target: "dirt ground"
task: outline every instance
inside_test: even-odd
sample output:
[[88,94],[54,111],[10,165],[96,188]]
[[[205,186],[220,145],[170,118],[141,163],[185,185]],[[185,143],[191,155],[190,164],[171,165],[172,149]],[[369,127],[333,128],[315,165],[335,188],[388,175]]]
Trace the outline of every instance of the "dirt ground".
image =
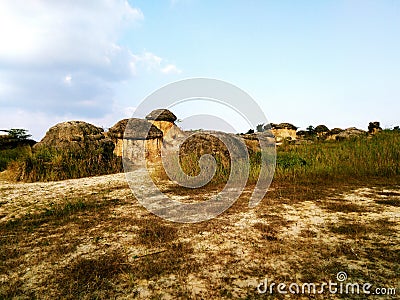
[[[227,211],[210,221],[193,224],[182,224],[165,221],[147,211],[133,196],[125,180],[125,173],[112,175],[44,183],[11,183],[1,180],[0,188],[0,298],[30,299],[75,298],[88,299],[219,299],[264,299],[297,298],[365,299],[365,294],[330,293],[326,288],[323,293],[289,293],[288,286],[293,283],[301,288],[303,283],[321,283],[339,282],[336,275],[345,271],[347,279],[341,283],[371,283],[370,294],[392,292],[400,293],[400,185],[383,181],[336,185],[282,184],[274,183],[259,206],[251,209],[247,207],[252,187],[247,187],[238,201]],[[176,188],[160,184],[161,188],[177,199],[198,200],[207,192]],[[265,286],[259,284],[266,280],[274,284],[272,292],[260,293]],[[285,283],[287,295],[277,292],[278,283]],[[397,295],[374,296],[368,298],[395,299]]]

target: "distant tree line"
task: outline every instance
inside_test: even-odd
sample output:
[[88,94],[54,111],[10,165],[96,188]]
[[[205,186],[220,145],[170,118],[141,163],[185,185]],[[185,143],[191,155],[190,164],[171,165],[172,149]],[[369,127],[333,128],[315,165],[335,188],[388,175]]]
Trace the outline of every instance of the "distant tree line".
[[26,140],[31,137],[31,134],[28,134],[28,130],[24,129],[11,129],[7,130],[0,130],[2,132],[6,132],[9,138],[14,139],[19,141],[23,141]]

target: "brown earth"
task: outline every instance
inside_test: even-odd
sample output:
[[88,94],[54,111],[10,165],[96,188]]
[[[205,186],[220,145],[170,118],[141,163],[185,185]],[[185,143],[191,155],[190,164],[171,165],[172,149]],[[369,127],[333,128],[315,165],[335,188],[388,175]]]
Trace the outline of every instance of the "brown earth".
[[[260,295],[255,287],[266,278],[271,282],[296,283],[337,281],[335,276],[340,270],[347,273],[349,282],[371,283],[374,287],[394,287],[399,293],[400,253],[400,185],[386,180],[375,180],[363,183],[314,183],[274,183],[260,205],[253,209],[247,207],[252,188],[248,187],[237,202],[227,211],[211,221],[194,224],[182,224],[167,222],[150,213],[137,202],[126,183],[124,173],[95,177],[44,183],[12,183],[0,181],[0,298],[32,299],[75,298],[90,299],[130,298],[149,299],[219,299],[279,299],[284,297],[276,292],[272,295]],[[177,199],[198,201],[216,191],[205,188],[195,190],[180,188],[162,182],[158,187]],[[324,295],[288,295],[296,299],[328,298],[364,299],[363,295]]]

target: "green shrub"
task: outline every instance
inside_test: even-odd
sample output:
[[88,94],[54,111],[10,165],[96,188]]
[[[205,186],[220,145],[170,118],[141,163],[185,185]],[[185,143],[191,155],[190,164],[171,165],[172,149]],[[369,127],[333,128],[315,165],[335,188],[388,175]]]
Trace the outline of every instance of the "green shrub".
[[2,171],[6,169],[10,164],[12,162],[27,156],[31,153],[31,149],[30,146],[22,146],[16,148],[10,149],[6,149],[0,150],[0,171]]

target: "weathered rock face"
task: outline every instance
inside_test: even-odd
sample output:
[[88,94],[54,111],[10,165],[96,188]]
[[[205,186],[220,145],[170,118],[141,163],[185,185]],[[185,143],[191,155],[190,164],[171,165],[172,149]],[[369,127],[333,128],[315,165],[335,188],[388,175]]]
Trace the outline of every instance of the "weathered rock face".
[[368,128],[368,133],[371,134],[375,134],[383,130],[382,129],[380,126],[380,122],[374,121],[376,122],[370,122]]
[[164,142],[170,142],[179,137],[179,136],[183,136],[183,132],[173,123],[177,120],[177,117],[170,111],[166,109],[157,109],[154,110],[146,116],[146,119],[163,132],[163,138]]
[[283,142],[285,139],[292,140],[296,140],[297,136],[296,135],[297,127],[289,123],[283,123],[277,124],[271,123],[270,127],[267,126],[266,129],[270,129],[273,134],[275,137],[277,143]]
[[329,128],[327,126],[323,125],[319,125],[317,126],[316,126],[314,130],[318,138],[326,139],[325,138],[326,136],[329,131]]
[[100,149],[106,153],[112,153],[114,148],[113,142],[109,139],[107,139],[103,133],[103,129],[82,121],[69,121],[67,122],[59,123],[49,129],[43,139],[34,146],[34,150],[40,147],[48,147],[60,150],[67,149],[72,151],[76,150],[95,149]]
[[177,120],[177,118],[172,112],[167,109],[158,109],[154,110],[146,116],[147,121],[148,120],[157,121],[165,121],[173,123]]
[[240,136],[244,141],[247,147],[250,152],[256,152],[261,151],[259,140],[262,141],[267,144],[272,145],[275,143],[275,139],[273,135],[270,131],[264,131],[266,132],[249,134],[244,134]]
[[344,131],[343,129],[339,128],[334,128],[328,132],[325,137],[326,137],[326,140],[336,140],[337,135]]
[[138,160],[144,146],[146,150],[146,158],[149,162],[156,160],[160,157],[163,133],[156,127],[147,121],[142,119],[130,118],[132,119],[124,119],[118,122],[108,130],[110,131],[106,134],[111,138],[115,145],[114,155],[122,156],[124,148],[126,152],[125,155],[132,161]]
[[350,127],[337,134],[336,139],[337,140],[344,140],[359,137],[368,135],[367,134],[367,132],[363,130],[359,129],[358,129],[355,127]]
[[[246,146],[239,142],[234,135],[216,131],[202,131],[189,135],[184,142],[180,144],[179,153],[180,158],[183,159],[187,156],[192,157],[200,157],[205,154],[209,154],[220,159],[220,163],[226,168],[229,168],[232,159],[236,159],[245,158],[244,154],[246,153]],[[172,146],[168,146],[164,149],[168,152]],[[224,139],[229,144],[225,145],[223,141]],[[233,151],[229,152],[228,147]],[[178,147],[178,144],[174,145]]]
[[197,132],[186,132],[175,140],[168,143],[164,143],[163,153],[167,155],[170,153],[179,153],[179,156],[183,159],[188,156],[192,159],[196,156],[198,158],[205,154],[210,154],[215,157],[218,157],[223,166],[227,168],[231,164],[231,160],[242,159],[246,158],[246,153],[252,153],[261,151],[259,140],[262,141],[263,145],[275,146],[275,140],[271,133],[265,132],[261,133],[236,135],[231,133],[227,133],[215,131],[201,131]]

